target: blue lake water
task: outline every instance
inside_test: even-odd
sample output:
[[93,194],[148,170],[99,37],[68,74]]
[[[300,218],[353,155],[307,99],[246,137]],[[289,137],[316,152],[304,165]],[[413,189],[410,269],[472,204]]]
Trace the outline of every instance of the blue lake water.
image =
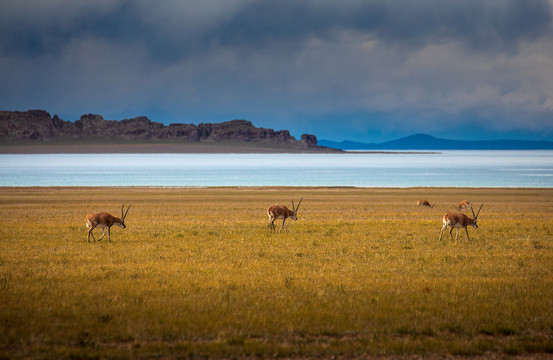
[[178,187],[215,186],[344,186],[367,187],[541,187],[553,188],[553,151],[444,151],[438,154],[383,154],[361,153],[327,154],[48,154],[0,155],[0,186],[174,186]]

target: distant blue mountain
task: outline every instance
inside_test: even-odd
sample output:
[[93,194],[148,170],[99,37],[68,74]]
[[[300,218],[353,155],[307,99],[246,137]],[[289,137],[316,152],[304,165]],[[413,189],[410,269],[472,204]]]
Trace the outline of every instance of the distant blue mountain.
[[319,140],[317,145],[346,150],[553,150],[553,141],[508,140],[482,140],[474,141],[441,139],[425,134],[417,134],[395,140],[381,143],[365,143],[349,141],[336,142],[327,140]]

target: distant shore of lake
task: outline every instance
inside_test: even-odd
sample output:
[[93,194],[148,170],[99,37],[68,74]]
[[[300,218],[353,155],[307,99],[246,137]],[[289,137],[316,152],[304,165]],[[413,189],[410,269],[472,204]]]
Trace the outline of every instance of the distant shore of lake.
[[67,144],[63,143],[40,143],[18,144],[0,144],[0,154],[80,154],[90,154],[97,153],[101,154],[112,153],[149,153],[153,154],[160,153],[247,153],[338,153],[342,150],[327,148],[310,148],[304,149],[284,146],[280,147],[257,143],[246,143],[231,142],[227,143],[115,143],[108,143],[104,144],[94,143],[84,143],[80,144],[72,143]]
[[105,144],[93,143],[30,143],[8,144],[0,144],[0,154],[86,154],[129,153],[141,154],[171,153],[196,154],[205,153],[209,154],[240,153],[246,154],[251,153],[269,154],[304,153],[341,153],[345,152],[352,153],[395,154],[439,154],[439,151],[409,151],[399,150],[395,151],[373,150],[342,150],[338,149],[321,147],[304,149],[285,146],[280,147],[257,143],[239,143],[234,143],[115,143],[109,143]]

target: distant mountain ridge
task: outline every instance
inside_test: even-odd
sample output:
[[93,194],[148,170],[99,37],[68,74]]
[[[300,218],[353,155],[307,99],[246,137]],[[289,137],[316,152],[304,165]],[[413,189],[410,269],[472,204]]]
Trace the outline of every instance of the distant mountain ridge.
[[553,149],[553,141],[508,140],[454,140],[437,138],[426,134],[416,134],[391,141],[380,143],[367,143],[348,141],[337,142],[326,140],[319,140],[319,145],[336,148],[344,150],[549,150]]
[[181,124],[174,124],[166,125],[157,122],[153,122],[146,117],[139,117],[121,120],[105,120],[102,116],[93,114],[82,115],[80,119],[74,122],[61,120],[57,115],[52,116],[44,110],[30,110],[25,112],[15,111],[0,111],[0,144],[78,142],[83,140],[94,141],[100,144],[106,140],[126,142],[136,142],[147,143],[151,141],[166,141],[174,143],[222,143],[226,142],[243,143],[256,143],[264,146],[295,149],[300,150],[311,150],[340,151],[335,149],[328,149],[318,145],[316,135],[302,134],[300,141],[290,135],[288,130],[276,131],[272,129],[255,127],[249,120],[233,120],[221,123]]

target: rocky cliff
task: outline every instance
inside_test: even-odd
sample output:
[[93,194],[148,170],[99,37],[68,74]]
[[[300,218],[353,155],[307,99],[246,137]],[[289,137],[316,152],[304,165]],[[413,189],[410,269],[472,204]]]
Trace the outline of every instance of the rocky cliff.
[[4,143],[13,142],[47,142],[86,139],[134,141],[163,140],[182,142],[255,142],[310,149],[318,148],[316,136],[307,134],[303,134],[298,142],[287,130],[276,131],[272,129],[254,127],[251,122],[244,120],[234,120],[222,123],[188,124],[171,124],[167,126],[161,123],[153,122],[146,117],[140,117],[118,121],[114,120],[105,120],[102,116],[90,114],[82,115],[80,119],[74,122],[61,120],[57,115],[51,116],[48,112],[41,110],[31,110],[26,112],[12,111],[0,111],[0,141]]

